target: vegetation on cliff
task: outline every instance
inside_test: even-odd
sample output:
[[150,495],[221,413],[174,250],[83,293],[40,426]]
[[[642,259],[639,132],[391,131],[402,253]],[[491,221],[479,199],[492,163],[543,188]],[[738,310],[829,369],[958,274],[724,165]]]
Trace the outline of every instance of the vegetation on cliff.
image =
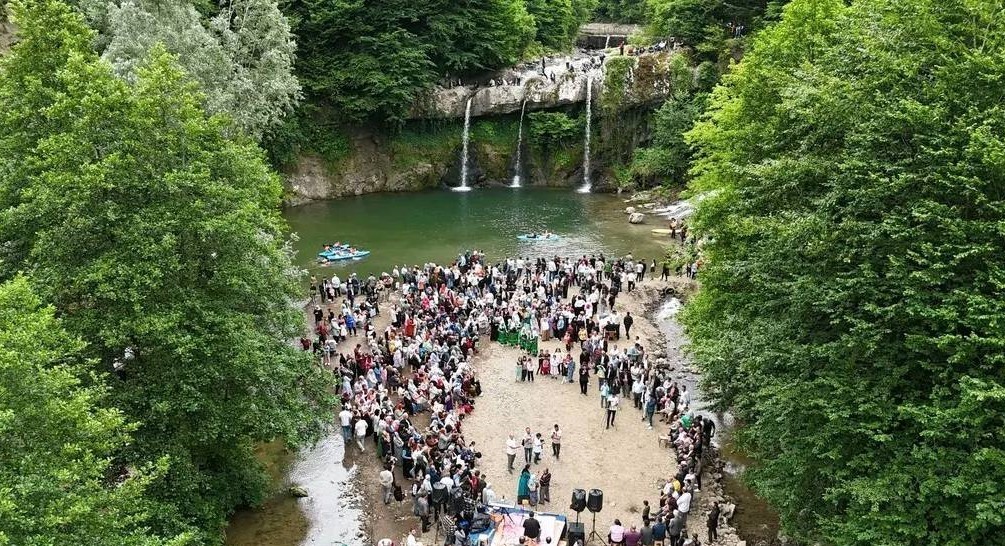
[[757,461],[748,479],[780,512],[785,530],[801,540],[844,546],[887,544],[1000,544],[1005,511],[1005,334],[1001,328],[1005,210],[1005,118],[997,84],[1005,75],[1005,25],[999,3],[953,0],[795,0],[785,9],[784,20],[755,39],[752,49],[709,98],[709,114],[688,137],[698,148],[693,191],[708,194],[699,207],[694,226],[707,237],[701,290],[683,316],[708,388],[722,407],[731,407],[745,424],[741,444]]

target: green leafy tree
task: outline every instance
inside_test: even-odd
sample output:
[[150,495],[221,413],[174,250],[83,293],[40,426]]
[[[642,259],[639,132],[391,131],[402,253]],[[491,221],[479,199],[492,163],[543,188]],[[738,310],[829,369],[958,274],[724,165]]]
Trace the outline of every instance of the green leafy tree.
[[150,533],[145,527],[152,505],[143,495],[152,475],[114,467],[111,460],[129,441],[130,426],[120,411],[104,407],[108,391],[90,371],[82,356],[84,342],[66,332],[50,307],[44,307],[23,276],[0,285],[0,434],[4,439],[0,446],[0,544],[33,546],[75,544],[99,546],[180,546],[193,543],[189,535],[165,539]]
[[483,70],[499,68],[516,62],[534,35],[533,21],[520,0],[461,1],[441,0],[418,2],[403,0],[287,0],[282,7],[293,21],[300,48],[298,72],[310,97],[327,105],[345,122],[377,121],[397,125],[403,123],[411,107],[436,82],[446,74],[464,75]]
[[207,18],[205,6],[183,0],[172,2],[161,2],[154,0],[133,0],[126,2],[103,0],[79,0],[78,7],[100,33],[97,43],[105,59],[112,63],[117,73],[132,81],[136,76],[136,71],[156,44],[161,44],[178,57],[179,63],[201,86],[207,109],[212,113],[227,113],[241,131],[258,140],[271,131],[293,110],[300,98],[300,84],[292,73],[296,46],[287,21],[274,0],[226,0]]
[[645,22],[646,16],[646,0],[600,0],[595,9],[595,18],[600,21],[609,22],[635,24],[640,24]]
[[653,117],[653,137],[649,147],[636,149],[631,165],[631,177],[643,186],[658,184],[679,190],[684,188],[688,180],[688,171],[691,165],[691,147],[685,140],[684,135],[693,128],[695,122],[703,112],[707,94],[692,94],[672,95],[657,111]]
[[282,184],[264,163],[261,149],[227,136],[228,120],[203,112],[201,95],[167,52],[155,46],[148,61],[137,69],[134,85],[122,81],[90,50],[91,36],[81,19],[56,0],[27,0],[14,10],[23,40],[0,63],[0,101],[7,106],[0,115],[0,247],[4,252],[0,276],[9,277],[18,270],[29,272],[41,295],[56,306],[69,330],[89,343],[84,353],[101,370],[119,369],[110,381],[111,401],[139,426],[120,454],[124,463],[140,468],[166,459],[171,467],[148,491],[158,504],[150,524],[170,535],[193,524],[215,537],[228,513],[238,504],[257,502],[263,493],[264,476],[252,459],[252,443],[282,437],[295,443],[313,438],[329,420],[334,402],[329,390],[332,378],[287,342],[303,332],[303,315],[294,305],[299,293],[298,278],[284,241],[285,227],[278,212]]
[[696,359],[706,374],[708,390],[722,406],[733,407],[744,424],[741,443],[758,460],[748,479],[780,511],[785,529],[798,538],[839,546],[1000,544],[1005,515],[1005,332],[1001,327],[1005,212],[1005,116],[997,83],[1005,76],[1005,27],[1000,3],[957,0],[795,0],[785,8],[783,21],[755,38],[753,49],[712,95],[710,114],[689,136],[700,150],[694,191],[707,193],[693,222],[708,239],[701,291],[684,315]]
[[556,149],[575,140],[582,135],[583,128],[581,123],[562,112],[534,112],[528,115],[530,137],[532,142],[547,156]]

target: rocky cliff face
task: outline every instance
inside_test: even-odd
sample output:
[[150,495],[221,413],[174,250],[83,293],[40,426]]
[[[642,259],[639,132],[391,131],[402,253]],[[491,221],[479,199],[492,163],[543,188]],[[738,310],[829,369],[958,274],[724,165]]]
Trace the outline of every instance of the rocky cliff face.
[[352,139],[351,151],[347,157],[336,165],[329,164],[317,156],[303,156],[285,175],[289,191],[287,201],[292,204],[313,200],[330,199],[368,193],[383,192],[415,191],[439,185],[449,167],[448,163],[436,162],[434,157],[427,162],[416,162],[406,165],[395,162],[395,157],[386,143],[373,136],[358,136]]
[[467,100],[472,100],[471,117],[477,117],[518,113],[526,99],[528,111],[560,108],[586,102],[588,79],[592,79],[594,96],[599,96],[603,82],[602,70],[590,70],[586,72],[564,72],[553,81],[548,77],[538,75],[520,76],[519,84],[515,83],[518,76],[514,75],[511,83],[477,88],[469,87],[437,88],[423,103],[414,107],[411,115],[413,119],[464,118]]

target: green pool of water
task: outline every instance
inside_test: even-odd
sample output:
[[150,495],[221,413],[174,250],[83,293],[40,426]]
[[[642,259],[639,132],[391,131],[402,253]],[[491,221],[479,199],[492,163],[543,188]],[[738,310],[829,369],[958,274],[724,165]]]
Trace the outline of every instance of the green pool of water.
[[[664,221],[650,214],[644,225],[629,225],[624,211],[625,205],[619,197],[608,194],[580,194],[570,189],[499,188],[476,190],[464,193],[441,191],[400,194],[379,194],[311,204],[289,209],[283,212],[297,238],[298,263],[315,274],[356,272],[361,275],[389,272],[396,265],[418,265],[431,261],[446,263],[467,249],[487,252],[490,260],[519,255],[526,257],[591,254],[622,255],[630,252],[647,259],[658,257],[666,240],[651,236],[650,229],[663,226]],[[316,256],[325,242],[347,241],[372,253],[363,259],[322,266],[316,263]],[[517,236],[527,232],[539,232],[546,229],[560,235],[560,240],[531,242],[517,240]]]

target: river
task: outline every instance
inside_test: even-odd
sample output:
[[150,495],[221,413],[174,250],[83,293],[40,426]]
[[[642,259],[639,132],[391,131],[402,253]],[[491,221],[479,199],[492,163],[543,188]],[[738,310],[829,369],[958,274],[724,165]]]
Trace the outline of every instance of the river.
[[[568,189],[516,188],[492,188],[460,193],[436,191],[401,194],[378,194],[311,204],[288,209],[284,214],[297,239],[298,263],[317,275],[356,272],[361,275],[391,271],[394,265],[417,265],[432,261],[440,263],[451,260],[466,250],[479,250],[487,253],[490,260],[517,255],[528,257],[606,253],[621,255],[630,252],[648,258],[656,258],[662,250],[661,239],[652,237],[649,229],[657,226],[655,217],[646,225],[629,225],[622,199],[610,194],[580,194]],[[361,260],[320,267],[314,257],[325,242],[346,241],[373,253]],[[531,242],[517,240],[517,236],[527,232],[540,232],[546,229],[560,235],[560,240]]]

